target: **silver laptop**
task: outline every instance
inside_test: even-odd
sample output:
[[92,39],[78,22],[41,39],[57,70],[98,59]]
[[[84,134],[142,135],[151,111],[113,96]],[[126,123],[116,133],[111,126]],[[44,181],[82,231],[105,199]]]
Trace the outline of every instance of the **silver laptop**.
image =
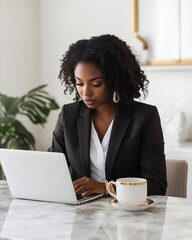
[[96,194],[86,197],[79,199],[77,197],[74,190],[72,181],[68,167],[65,157],[63,153],[50,152],[36,151],[21,150],[5,149],[0,149],[0,160],[13,198],[18,198],[36,200],[44,201],[57,202],[71,204],[78,204],[93,200],[97,198],[102,196],[102,194]]

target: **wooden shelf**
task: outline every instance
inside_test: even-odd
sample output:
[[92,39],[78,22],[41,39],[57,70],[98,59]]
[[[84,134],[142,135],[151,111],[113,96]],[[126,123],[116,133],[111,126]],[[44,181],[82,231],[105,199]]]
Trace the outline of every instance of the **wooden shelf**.
[[145,64],[147,65],[142,65],[141,68],[146,71],[170,71],[168,72],[177,71],[192,71],[192,65],[157,65],[155,66],[149,65]]

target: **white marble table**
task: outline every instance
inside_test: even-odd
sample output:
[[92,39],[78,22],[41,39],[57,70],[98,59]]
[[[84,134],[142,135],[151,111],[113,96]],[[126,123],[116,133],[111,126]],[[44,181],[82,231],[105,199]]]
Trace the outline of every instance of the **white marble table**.
[[151,207],[142,211],[132,212],[125,210],[121,210],[114,208],[111,204],[111,198],[103,198],[82,205],[76,206],[54,203],[14,199],[11,198],[6,182],[0,181],[0,239],[4,240],[11,239],[36,239],[57,240],[79,239],[83,240],[90,239],[100,240],[109,239],[113,240],[118,239],[127,240],[125,239],[138,240],[157,240],[161,239],[172,240],[187,240],[192,239],[192,200],[181,198],[158,196],[154,196],[148,197],[155,202]]

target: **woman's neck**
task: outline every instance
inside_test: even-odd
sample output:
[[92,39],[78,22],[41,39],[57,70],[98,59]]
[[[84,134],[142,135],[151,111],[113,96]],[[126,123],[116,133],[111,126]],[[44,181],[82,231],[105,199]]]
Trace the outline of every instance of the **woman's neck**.
[[115,102],[111,102],[105,105],[103,105],[96,109],[94,109],[93,114],[94,117],[99,118],[107,118],[111,116],[113,116],[113,118],[116,112],[117,105],[115,104],[113,103]]
[[112,105],[108,105],[108,107],[105,107],[103,106],[99,108],[94,110],[93,115],[93,123],[95,127],[96,131],[101,142],[102,142],[102,140],[105,135],[110,124],[114,118],[116,113],[116,105],[114,104],[110,104]]

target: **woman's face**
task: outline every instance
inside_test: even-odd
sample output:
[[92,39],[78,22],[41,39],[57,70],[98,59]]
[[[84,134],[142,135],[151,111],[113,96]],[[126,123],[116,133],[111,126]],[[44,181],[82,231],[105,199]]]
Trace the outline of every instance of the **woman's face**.
[[84,102],[88,108],[95,109],[101,106],[107,105],[112,102],[112,95],[110,91],[106,85],[101,71],[95,64],[91,63],[78,63],[74,71],[74,73],[76,81],[76,88],[78,93],[80,97]]

